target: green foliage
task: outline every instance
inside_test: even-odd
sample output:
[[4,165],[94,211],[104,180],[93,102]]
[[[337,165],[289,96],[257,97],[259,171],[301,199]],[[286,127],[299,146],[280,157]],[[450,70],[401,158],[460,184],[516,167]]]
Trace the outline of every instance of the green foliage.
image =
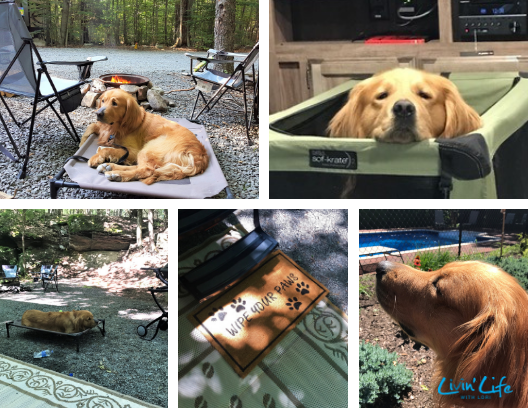
[[71,234],[77,233],[85,231],[103,231],[103,226],[101,220],[96,216],[80,214],[73,214],[68,217],[68,225],[70,233]]
[[524,257],[528,256],[528,235],[527,237],[524,233],[518,235],[519,243],[519,250],[520,254]]
[[[91,0],[69,0],[67,45],[79,45],[87,42],[106,46],[133,45],[136,41],[140,45],[159,45],[172,46],[180,36],[180,10],[181,0],[143,0],[139,1]],[[65,42],[61,36],[62,10],[64,6],[64,0],[29,0],[29,8],[25,14],[31,16],[31,26],[33,35],[45,41],[49,45],[62,46]],[[191,7],[189,12],[183,14],[188,16],[185,22],[189,28],[189,47],[204,49],[213,48],[214,40],[215,0],[195,0],[187,2]],[[258,39],[259,19],[259,0],[236,0],[235,49],[254,45]]]
[[490,257],[485,260],[499,267],[517,279],[522,287],[526,290],[528,290],[528,258],[523,258],[505,257],[501,258],[495,257]]
[[[417,255],[419,255],[421,264],[421,271],[427,271],[430,269],[433,271],[439,269],[448,263],[457,260],[457,257],[448,250],[439,250],[437,251],[432,251],[418,252]],[[407,264],[414,267],[414,259]]]
[[401,403],[402,396],[409,388],[414,374],[403,365],[396,363],[398,356],[396,353],[390,353],[386,350],[378,346],[363,342],[361,342],[359,353],[359,381],[360,407],[365,408],[372,406],[378,399],[392,398]]
[[372,275],[367,275],[359,278],[359,295],[364,295],[368,297],[372,296],[372,294],[374,290],[375,283],[374,278]]
[[13,265],[17,264],[17,255],[15,249],[13,248],[8,247],[0,246],[0,261],[4,263],[5,264],[9,264]]

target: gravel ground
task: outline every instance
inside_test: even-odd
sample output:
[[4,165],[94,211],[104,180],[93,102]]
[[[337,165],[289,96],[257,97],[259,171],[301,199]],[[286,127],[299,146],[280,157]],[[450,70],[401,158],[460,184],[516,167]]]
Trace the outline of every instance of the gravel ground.
[[[260,220],[263,230],[276,239],[281,250],[327,287],[330,291],[329,300],[348,315],[348,210],[259,210]],[[224,224],[229,225],[240,223],[249,231],[254,230],[253,217],[253,210],[238,210],[235,214],[226,219]],[[206,235],[214,235],[220,232],[226,227],[222,224],[204,233],[195,236],[179,243],[179,254],[204,241]]]
[[[30,160],[26,179],[18,181],[17,176],[22,165],[13,163],[0,153],[0,191],[13,195],[16,189],[16,198],[49,198],[49,181],[63,166],[66,158],[70,156],[78,149],[78,145],[68,134],[49,108],[37,116]],[[190,78],[180,74],[189,69],[189,60],[182,51],[137,50],[105,48],[101,47],[79,48],[43,48],[38,49],[44,60],[84,60],[87,56],[106,55],[109,61],[95,63],[92,68],[91,79],[106,73],[128,72],[149,77],[153,83],[166,91],[189,88],[193,85]],[[200,117],[200,122],[204,124],[216,156],[219,161],[231,189],[237,198],[249,199],[258,198],[259,180],[258,176],[259,156],[258,125],[254,125],[250,135],[254,144],[248,147],[244,124],[243,115],[219,108]],[[162,116],[171,117],[190,118],[197,91],[171,93],[167,96],[176,102],[176,106]],[[78,189],[60,189],[58,198],[136,198],[135,196]],[[88,125],[96,119],[92,109],[80,107],[70,115],[80,137]],[[15,97],[6,100],[18,119],[29,117],[31,113],[31,106],[27,98]],[[27,141],[28,127],[19,130],[12,122],[6,110],[2,107],[1,111],[19,148],[25,150]],[[70,66],[58,66],[50,65],[49,70],[52,76],[70,79],[78,79],[77,68]],[[0,141],[12,152],[12,148],[2,128]],[[213,198],[226,198],[223,192]]]
[[[5,325],[0,325],[0,348],[3,354],[29,363],[67,375],[71,373],[75,377],[160,406],[168,407],[168,389],[167,385],[168,367],[168,331],[160,331],[154,341],[142,341],[135,332],[138,325],[148,323],[161,314],[147,290],[130,287],[119,291],[113,291],[64,279],[59,281],[59,293],[48,291],[44,294],[41,286],[36,286],[34,291],[0,295],[0,321],[19,320],[26,310],[33,309],[48,311],[87,309],[93,313],[95,318],[106,319],[106,334],[104,338],[96,327],[81,337],[80,344],[80,353],[76,352],[74,339],[40,333],[19,328],[10,328],[10,338],[6,337]],[[47,349],[55,351],[49,358],[33,359],[33,353]],[[161,305],[167,308],[167,294],[159,297]]]

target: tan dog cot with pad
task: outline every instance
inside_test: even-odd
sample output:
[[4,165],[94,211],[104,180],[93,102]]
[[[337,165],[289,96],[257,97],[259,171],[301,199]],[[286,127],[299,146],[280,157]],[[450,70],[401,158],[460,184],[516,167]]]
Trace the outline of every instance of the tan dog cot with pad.
[[[51,198],[57,198],[58,189],[64,187],[106,191],[120,193],[163,198],[193,198],[200,199],[214,196],[225,189],[227,194],[227,198],[234,198],[228,186],[227,182],[207,136],[204,126],[196,124],[185,119],[169,119],[191,130],[204,146],[209,156],[209,166],[203,174],[179,180],[162,181],[147,185],[140,181],[124,182],[115,182],[107,180],[103,173],[99,173],[96,169],[90,168],[86,162],[72,158],[68,160],[64,167],[50,182],[50,188]],[[97,135],[91,135],[75,154],[77,156],[89,158],[95,154],[98,148],[98,139]],[[63,180],[65,172],[71,178],[72,182]]]
[[[10,338],[9,329],[11,327],[16,327],[41,332],[48,333],[56,335],[67,336],[76,339],[76,351],[79,352],[79,344],[81,336],[82,336],[94,328],[93,327],[77,333],[65,333],[47,330],[22,325],[21,320],[15,321],[8,321],[4,322],[6,325],[7,337]],[[96,327],[100,330],[102,336],[105,336],[105,319],[94,319],[98,323]],[[102,328],[100,327],[99,323],[102,323]]]

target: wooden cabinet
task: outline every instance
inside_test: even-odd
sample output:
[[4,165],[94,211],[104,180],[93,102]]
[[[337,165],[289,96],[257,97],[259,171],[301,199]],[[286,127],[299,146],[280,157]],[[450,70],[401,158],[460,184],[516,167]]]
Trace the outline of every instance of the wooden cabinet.
[[[492,51],[492,56],[460,56],[475,51],[474,43],[453,42],[451,11],[451,0],[438,0],[438,13],[439,39],[422,44],[368,45],[363,42],[341,41],[311,42],[293,41],[293,20],[291,13],[291,2],[298,0],[270,0],[270,113],[274,113],[299,103],[314,95],[336,86],[350,78],[372,73],[398,66],[407,66],[420,68],[435,72],[506,71],[526,71],[528,67],[528,41],[498,42],[482,42],[478,44],[478,51]],[[331,1],[325,3],[331,8]]]

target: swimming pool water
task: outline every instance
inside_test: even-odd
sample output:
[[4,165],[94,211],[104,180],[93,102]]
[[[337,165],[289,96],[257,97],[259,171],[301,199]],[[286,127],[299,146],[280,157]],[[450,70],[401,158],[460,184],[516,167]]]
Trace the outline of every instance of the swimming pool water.
[[[360,257],[361,255],[361,248],[375,246],[383,246],[397,249],[401,251],[422,249],[448,245],[458,244],[459,238],[459,231],[433,231],[417,230],[415,231],[402,231],[375,233],[360,233],[359,237]],[[480,232],[470,231],[462,231],[462,243],[469,243],[479,241],[491,240],[494,238],[482,237]]]

